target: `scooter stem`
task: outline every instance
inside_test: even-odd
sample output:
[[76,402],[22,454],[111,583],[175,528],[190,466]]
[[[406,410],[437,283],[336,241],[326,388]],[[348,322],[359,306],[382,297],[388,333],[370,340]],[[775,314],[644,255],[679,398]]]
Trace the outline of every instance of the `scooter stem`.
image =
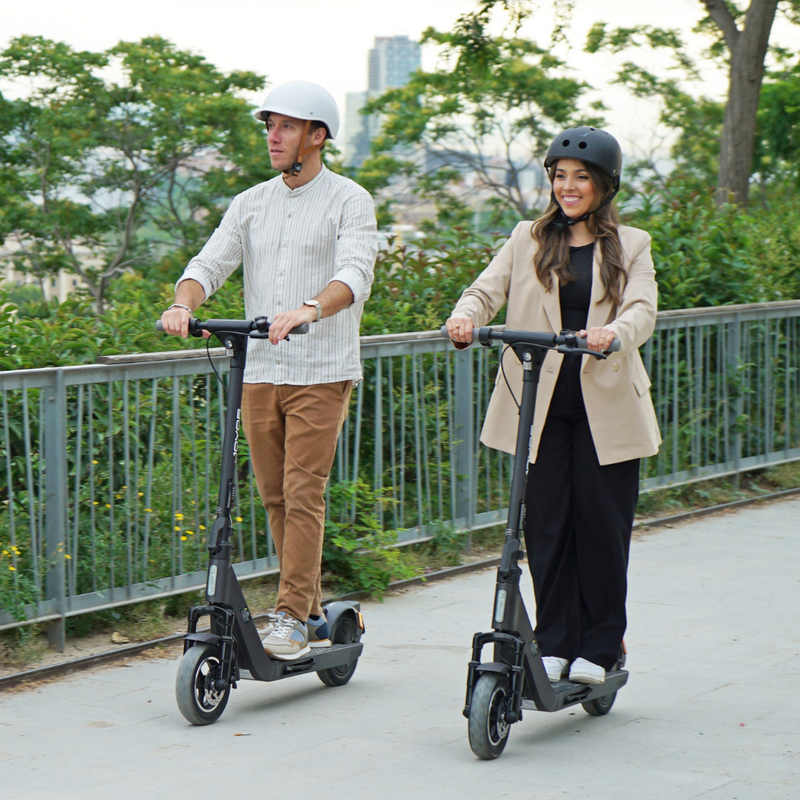
[[520,539],[530,451],[531,428],[535,409],[536,394],[541,368],[546,352],[539,348],[522,344],[513,347],[523,366],[523,389],[519,413],[519,420],[512,481],[510,490],[508,520],[506,531],[506,540],[499,569],[500,576],[504,579],[510,577],[519,557]]

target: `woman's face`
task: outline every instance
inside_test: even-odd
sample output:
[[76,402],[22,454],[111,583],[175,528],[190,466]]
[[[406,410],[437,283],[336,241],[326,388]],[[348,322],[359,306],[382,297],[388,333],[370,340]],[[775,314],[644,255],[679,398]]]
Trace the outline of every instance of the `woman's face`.
[[557,201],[566,215],[571,218],[579,217],[593,209],[596,203],[597,191],[582,161],[571,159],[560,159],[556,165],[553,182],[553,191]]

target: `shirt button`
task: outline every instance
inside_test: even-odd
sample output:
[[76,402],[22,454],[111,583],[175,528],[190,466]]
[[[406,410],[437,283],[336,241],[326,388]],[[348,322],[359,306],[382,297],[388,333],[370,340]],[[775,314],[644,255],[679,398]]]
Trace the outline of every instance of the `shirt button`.
[[612,366],[613,371],[617,372],[619,369],[619,364],[618,362],[614,362]]
[[283,271],[279,271],[281,272],[278,272],[278,277],[283,277],[284,275]]
[[291,213],[290,212],[287,216],[288,218],[292,218],[293,214]]
[[288,243],[283,243],[282,246],[283,248],[287,248],[288,247]]

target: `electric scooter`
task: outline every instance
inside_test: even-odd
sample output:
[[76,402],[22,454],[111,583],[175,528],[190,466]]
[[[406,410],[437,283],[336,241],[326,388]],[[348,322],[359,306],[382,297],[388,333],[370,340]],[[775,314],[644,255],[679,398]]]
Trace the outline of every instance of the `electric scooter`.
[[[471,749],[481,759],[495,759],[502,753],[508,741],[511,724],[521,721],[523,710],[554,712],[580,703],[589,715],[602,716],[609,712],[620,688],[627,682],[628,672],[624,670],[625,654],[623,645],[615,668],[606,672],[606,681],[599,685],[580,684],[564,679],[551,683],[548,679],[541,654],[521,596],[519,560],[525,555],[521,548],[525,492],[530,450],[530,439],[540,372],[547,351],[553,350],[572,357],[588,355],[605,360],[606,354],[588,350],[586,339],[569,330],[558,334],[510,330],[499,331],[485,327],[474,330],[473,339],[486,346],[499,341],[514,350],[523,367],[523,385],[504,546],[497,574],[491,632],[476,633],[473,639],[472,658],[469,664],[464,715],[468,720],[468,733]],[[483,646],[494,644],[493,661],[481,662]],[[619,350],[619,340],[614,340],[606,352]],[[443,326],[442,335],[449,336]]]
[[[176,701],[183,716],[195,726],[214,723],[224,711],[231,693],[240,680],[274,681],[314,671],[325,685],[340,686],[351,680],[364,647],[360,640],[365,628],[359,602],[337,601],[324,605],[331,646],[314,648],[310,653],[293,660],[280,660],[267,655],[231,562],[231,512],[235,505],[236,471],[243,379],[248,339],[268,339],[269,323],[265,316],[252,320],[190,320],[189,333],[200,338],[205,330],[220,340],[231,360],[224,427],[218,506],[208,543],[209,561],[207,575],[205,604],[191,608],[188,615],[188,631],[184,639],[184,653],[176,676]],[[210,632],[197,631],[198,620],[210,616]],[[309,325],[304,324],[291,330],[292,335],[308,333]],[[160,320],[155,328],[163,332]]]

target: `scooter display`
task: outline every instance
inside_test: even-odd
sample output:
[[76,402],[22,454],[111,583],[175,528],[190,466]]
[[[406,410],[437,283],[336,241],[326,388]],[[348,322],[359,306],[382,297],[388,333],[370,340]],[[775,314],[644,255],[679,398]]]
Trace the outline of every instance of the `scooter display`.
[[[232,564],[231,515],[236,495],[236,468],[244,370],[249,339],[268,339],[269,323],[266,317],[253,320],[189,320],[189,334],[199,337],[208,332],[222,343],[230,360],[217,512],[208,541],[209,560],[204,604],[190,609],[182,659],[176,677],[176,701],[183,716],[195,726],[214,723],[223,713],[232,691],[240,680],[273,681],[312,672],[327,686],[345,685],[354,673],[364,646],[360,640],[365,628],[359,602],[338,600],[324,606],[331,646],[313,648],[310,653],[293,660],[280,660],[267,655]],[[204,617],[210,617],[210,632],[197,631],[198,621]],[[308,333],[309,325],[304,324],[292,330],[291,335]],[[155,328],[163,332],[160,320]]]
[[[549,681],[520,590],[521,569],[518,562],[525,555],[521,548],[524,505],[536,392],[542,364],[548,351],[553,350],[571,357],[590,356],[604,360],[608,355],[588,350],[586,340],[570,330],[559,334],[510,330],[500,330],[484,327],[473,331],[473,339],[486,346],[502,342],[514,351],[523,367],[523,385],[503,551],[497,573],[491,631],[474,634],[467,680],[466,700],[463,713],[467,720],[470,748],[481,759],[495,759],[502,753],[508,741],[511,725],[522,720],[523,709],[553,712],[579,703],[589,715],[602,716],[609,712],[620,688],[627,682],[628,672],[624,670],[625,652],[622,646],[616,668],[606,672],[606,681],[599,685],[580,684],[564,679],[554,683]],[[485,645],[494,645],[492,661],[481,661]],[[619,350],[619,340],[614,340],[609,350]],[[444,326],[441,335],[449,336]]]

